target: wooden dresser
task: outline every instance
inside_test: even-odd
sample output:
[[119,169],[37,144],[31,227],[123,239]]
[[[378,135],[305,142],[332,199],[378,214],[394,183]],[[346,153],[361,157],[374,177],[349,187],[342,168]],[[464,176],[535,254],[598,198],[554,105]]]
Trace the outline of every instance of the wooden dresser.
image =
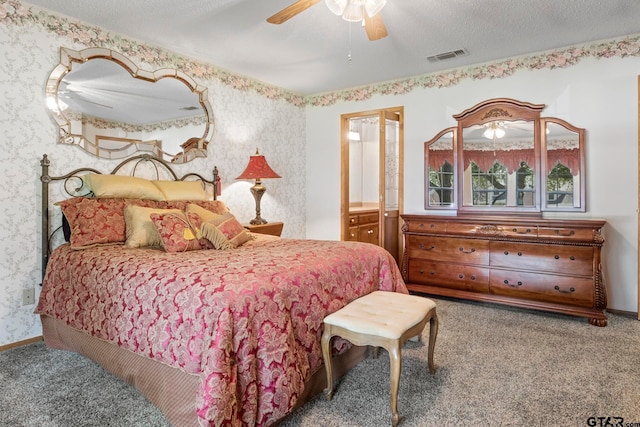
[[374,210],[360,210],[349,213],[349,231],[348,240],[357,241],[379,245],[379,213],[378,208]]
[[402,274],[409,290],[413,292],[491,302],[587,317],[592,325],[606,326],[606,292],[602,277],[601,250],[605,240],[600,232],[606,221],[598,220],[565,220],[507,217],[402,215],[405,250],[402,263]]

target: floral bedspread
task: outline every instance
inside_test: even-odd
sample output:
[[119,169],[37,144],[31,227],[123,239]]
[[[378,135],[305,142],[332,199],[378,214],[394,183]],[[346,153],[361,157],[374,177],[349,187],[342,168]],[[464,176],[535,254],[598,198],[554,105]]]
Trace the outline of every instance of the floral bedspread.
[[194,397],[201,425],[260,426],[272,423],[290,412],[304,387],[306,378],[318,369],[322,362],[320,343],[323,318],[358,297],[376,290],[407,292],[398,268],[390,254],[379,247],[366,243],[283,239],[258,239],[234,250],[222,251],[210,250],[170,253],[155,249],[126,249],[121,246],[103,246],[74,251],[64,244],[51,254],[36,314],[45,314],[64,321],[73,327],[153,359],[201,376],[198,396]]

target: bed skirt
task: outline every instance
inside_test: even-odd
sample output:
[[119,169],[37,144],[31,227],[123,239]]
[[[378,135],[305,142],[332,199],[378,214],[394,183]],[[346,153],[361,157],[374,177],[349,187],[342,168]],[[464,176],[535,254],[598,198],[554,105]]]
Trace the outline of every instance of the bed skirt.
[[[177,427],[194,427],[199,425],[195,402],[200,376],[186,373],[179,369],[131,352],[107,341],[102,340],[70,327],[61,321],[45,315],[41,315],[44,341],[48,347],[76,352],[94,361],[110,372],[134,386],[152,403],[157,406],[172,424]],[[367,356],[367,347],[352,346],[349,350],[333,358],[333,372],[337,377],[341,376]],[[304,391],[296,404],[296,408],[301,406],[326,387],[326,374],[323,365],[307,380]]]

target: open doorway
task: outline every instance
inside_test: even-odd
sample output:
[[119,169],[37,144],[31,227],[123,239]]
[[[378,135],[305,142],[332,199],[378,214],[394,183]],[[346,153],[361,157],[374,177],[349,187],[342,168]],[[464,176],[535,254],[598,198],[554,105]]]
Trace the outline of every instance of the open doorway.
[[341,239],[366,242],[376,244],[388,250],[399,264],[402,253],[402,248],[400,216],[402,212],[403,198],[403,106],[384,109],[359,112],[341,115]]

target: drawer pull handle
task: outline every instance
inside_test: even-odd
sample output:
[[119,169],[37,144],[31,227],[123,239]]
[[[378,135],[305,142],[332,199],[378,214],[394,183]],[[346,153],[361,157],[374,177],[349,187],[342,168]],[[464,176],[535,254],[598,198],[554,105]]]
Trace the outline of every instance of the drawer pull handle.
[[469,251],[465,251],[463,247],[459,247],[459,251],[463,253],[473,253],[475,252],[475,248],[471,248]]
[[566,290],[561,290],[559,286],[555,285],[557,286],[554,286],[554,289],[562,293],[566,293],[567,294],[575,292],[575,288],[571,287],[570,287],[568,291]]
[[508,251],[504,251],[504,255],[508,255],[510,253]]
[[464,278],[463,274],[459,274],[458,276],[461,280],[462,279]]
[[514,287],[514,288],[517,287],[522,286],[522,281],[518,281],[517,284],[511,284],[508,279],[505,279],[504,282],[507,286]]
[[430,271],[430,275],[435,275],[435,271]]
[[518,252],[517,254],[518,256],[522,256],[522,252]]
[[517,228],[513,228],[512,230],[514,233],[521,234],[526,234],[531,233],[531,229],[527,229],[524,231],[518,231],[518,229]]
[[373,234],[374,231],[372,230],[368,230],[367,233],[369,234]]
[[571,236],[575,234],[575,231],[573,230],[566,231],[563,233],[562,234],[561,230],[554,230],[554,232],[556,235],[563,236]]
[[470,277],[471,280],[475,280],[476,278],[476,276],[472,275]]
[[420,249],[425,250],[431,250],[435,249],[435,245],[432,244],[428,249],[425,244],[421,243],[419,246]]
[[575,256],[570,256],[570,260],[573,260],[571,261],[575,260]]
[[424,274],[424,270],[422,269],[420,269],[419,272],[421,275]]
[[560,258],[559,255],[555,255],[554,258],[554,259],[558,260]]

